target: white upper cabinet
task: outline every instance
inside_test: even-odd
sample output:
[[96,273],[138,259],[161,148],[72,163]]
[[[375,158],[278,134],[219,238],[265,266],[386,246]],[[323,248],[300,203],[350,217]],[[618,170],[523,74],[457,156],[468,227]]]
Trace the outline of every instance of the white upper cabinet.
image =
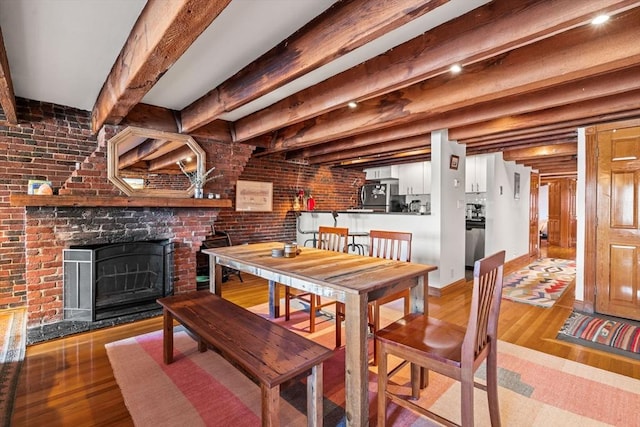
[[373,168],[363,169],[366,174],[366,179],[369,180],[394,179],[399,179],[399,166],[395,165],[390,166],[385,166]]
[[431,190],[431,162],[418,162],[399,165],[399,193],[405,195],[409,195],[430,194]]
[[466,192],[487,192],[487,157],[481,155],[479,156],[471,156],[466,158],[465,187]]

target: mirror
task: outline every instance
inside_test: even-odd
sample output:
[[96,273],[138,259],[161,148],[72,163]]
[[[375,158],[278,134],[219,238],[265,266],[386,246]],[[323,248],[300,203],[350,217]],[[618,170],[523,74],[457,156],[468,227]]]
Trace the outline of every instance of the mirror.
[[195,187],[185,173],[195,173],[201,176],[205,171],[206,154],[193,138],[187,135],[134,127],[127,127],[109,140],[107,146],[108,179],[128,196],[180,197],[187,198],[193,195]]

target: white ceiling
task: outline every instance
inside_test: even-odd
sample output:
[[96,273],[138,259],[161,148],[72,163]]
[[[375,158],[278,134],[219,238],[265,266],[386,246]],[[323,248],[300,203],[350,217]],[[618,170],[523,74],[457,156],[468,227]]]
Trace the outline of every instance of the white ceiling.
[[[89,110],[92,109],[100,89],[140,12],[145,4],[145,0],[1,0],[0,5],[0,21],[16,96]],[[335,0],[234,0],[157,83],[143,99],[144,103],[180,110],[211,90],[277,44],[333,4]],[[488,2],[490,0],[452,0],[443,6],[319,69],[273,92],[222,117],[228,120],[235,120],[338,73],[410,39],[438,25]]]

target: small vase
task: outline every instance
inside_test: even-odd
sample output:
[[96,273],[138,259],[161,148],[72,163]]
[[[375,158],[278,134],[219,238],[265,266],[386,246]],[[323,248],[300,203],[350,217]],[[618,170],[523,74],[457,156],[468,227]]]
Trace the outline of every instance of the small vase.
[[198,198],[199,199],[203,198],[204,195],[203,188],[195,188],[194,191],[194,198]]

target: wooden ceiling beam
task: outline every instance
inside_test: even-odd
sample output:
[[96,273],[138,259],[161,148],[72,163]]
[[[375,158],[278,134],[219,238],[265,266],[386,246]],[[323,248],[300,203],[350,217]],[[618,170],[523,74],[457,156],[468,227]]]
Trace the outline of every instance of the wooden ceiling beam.
[[457,141],[461,144],[465,144],[467,147],[486,143],[497,143],[506,142],[531,141],[558,138],[575,138],[578,134],[576,127],[570,128],[563,128],[556,129],[542,130],[539,131],[532,129],[513,136],[508,132],[491,135],[487,135],[476,138],[471,138]]
[[168,141],[165,139],[146,139],[145,141],[123,153],[119,154],[118,159],[118,169],[121,170],[133,165],[143,160],[147,157],[157,152],[163,148]]
[[613,15],[637,6],[640,2],[634,1],[610,1],[594,0],[577,2],[570,0],[530,2],[522,1],[492,2],[426,33],[387,52],[285,99],[267,108],[236,121],[236,136],[238,141],[243,141],[273,130],[300,122],[341,107],[353,100],[362,101],[448,72],[448,68],[455,63],[469,65],[557,34],[587,23],[598,13],[605,12]]
[[501,118],[462,127],[458,127],[449,129],[449,137],[453,140],[462,141],[466,139],[512,131],[537,129],[539,130],[555,126],[568,127],[572,126],[579,127],[601,122],[636,117],[640,114],[640,90],[631,90],[629,92],[554,108]]
[[565,143],[563,144],[556,144],[531,147],[522,147],[522,148],[503,150],[503,157],[505,161],[519,161],[540,158],[544,158],[567,155],[577,155],[577,143]]
[[7,122],[11,124],[17,124],[17,115],[15,95],[9,67],[8,59],[1,30],[0,27],[0,107],[2,107]]
[[344,160],[353,159],[360,157],[381,156],[392,154],[402,151],[410,151],[420,149],[429,148],[431,144],[430,135],[421,135],[375,144],[367,145],[367,147],[343,149],[332,153],[310,157],[306,158],[310,164],[318,164],[337,163]]
[[[450,128],[450,138],[457,140],[466,140],[477,135],[451,133],[451,129],[474,125],[496,120],[502,125],[507,125],[511,115],[533,111],[546,111],[557,105],[566,106],[584,99],[598,98],[612,94],[622,93],[621,98],[609,97],[609,102],[598,107],[596,102],[596,108],[603,112],[630,108],[634,105],[640,108],[640,99],[627,96],[629,91],[640,87],[640,81],[637,77],[640,67],[633,67],[623,70],[584,79],[522,95],[503,98],[451,111],[443,114],[429,115],[423,118],[415,118],[412,122],[338,139],[345,142],[360,141],[364,144],[378,142],[377,135],[391,134],[395,139],[420,133],[425,134],[437,129]],[[322,150],[327,144],[297,144],[305,146],[300,150],[309,151]],[[267,153],[281,151],[273,148],[267,150]],[[594,111],[584,111],[588,116],[594,115]],[[433,80],[430,84],[439,87]],[[588,110],[594,110],[591,105]]]
[[[170,152],[166,154],[149,161],[148,164],[149,165],[148,170],[150,172],[156,172],[165,168],[178,168],[176,162],[184,160],[187,158],[194,158],[195,154],[190,147],[185,145],[181,148]],[[197,163],[193,160],[192,164],[194,165]]]
[[182,130],[187,133],[205,125],[225,112],[231,111],[256,99],[315,69],[336,59],[448,2],[450,0],[394,0],[381,2],[365,0],[340,1],[308,24],[222,84],[182,110]]
[[122,120],[153,86],[232,0],[148,0],[104,83],[92,112],[92,129],[95,134],[104,123],[119,124]]
[[427,139],[434,128],[429,120],[423,120],[409,123],[405,125],[390,127],[373,132],[360,134],[330,142],[326,144],[320,144],[307,147],[300,150],[293,150],[288,152],[287,155],[296,158],[308,158],[332,153],[346,149],[364,148],[370,145],[375,144],[423,135],[427,135]]
[[556,127],[546,128],[534,128],[508,132],[502,132],[497,134],[485,135],[473,138],[467,138],[458,142],[472,145],[489,141],[515,141],[524,140],[530,138],[534,138],[548,136],[554,136],[566,134],[576,134],[577,130],[575,126],[568,127],[561,124]]
[[[606,36],[590,29],[581,28],[506,54],[498,60],[492,60],[465,70],[461,75],[445,79],[436,79],[409,87],[359,104],[355,109],[344,108],[280,130],[272,148],[273,151],[298,148],[424,118],[431,115],[471,106],[509,96],[515,96],[614,71],[635,65],[640,61],[640,43],[635,43],[637,31],[634,25],[640,18],[640,9],[621,17],[608,28]],[[575,94],[585,100],[593,97],[590,93]],[[544,65],[539,63],[544,57]],[[639,79],[634,79],[637,87]],[[552,99],[560,99],[560,94]]]
[[555,132],[543,133],[535,135],[530,134],[526,135],[522,135],[516,138],[511,137],[493,138],[488,138],[480,142],[474,142],[472,143],[465,140],[458,140],[459,143],[465,144],[468,148],[473,147],[479,147],[503,144],[520,145],[536,143],[557,140],[561,139],[576,140],[577,136],[577,130],[573,130],[557,133]]
[[380,156],[372,156],[355,159],[345,160],[336,165],[342,167],[356,167],[361,169],[364,168],[391,165],[396,165],[404,163],[416,162],[430,160],[431,158],[431,148],[424,148],[407,152],[393,153]]

